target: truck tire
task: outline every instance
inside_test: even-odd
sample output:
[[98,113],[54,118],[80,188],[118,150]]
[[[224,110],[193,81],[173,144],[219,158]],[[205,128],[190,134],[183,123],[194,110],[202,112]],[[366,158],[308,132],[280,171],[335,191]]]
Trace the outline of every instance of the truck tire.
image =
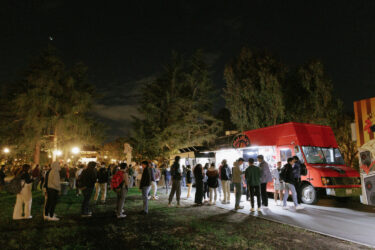
[[306,184],[308,183],[304,184],[303,184],[301,188],[301,199],[303,203],[308,204],[316,204],[316,203],[318,199],[318,195],[316,189],[310,184]]

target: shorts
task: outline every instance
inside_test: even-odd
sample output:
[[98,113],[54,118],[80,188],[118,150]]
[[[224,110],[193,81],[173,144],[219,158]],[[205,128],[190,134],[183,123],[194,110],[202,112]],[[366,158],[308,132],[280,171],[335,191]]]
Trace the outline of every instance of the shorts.
[[281,183],[274,183],[274,189],[277,191],[281,190],[279,191],[281,191],[285,189],[285,185],[284,182],[279,182]]

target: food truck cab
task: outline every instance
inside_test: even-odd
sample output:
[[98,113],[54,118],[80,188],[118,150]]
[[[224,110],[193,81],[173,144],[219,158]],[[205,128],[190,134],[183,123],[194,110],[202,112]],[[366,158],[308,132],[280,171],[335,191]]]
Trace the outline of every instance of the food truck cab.
[[[361,180],[358,172],[346,165],[339,149],[332,130],[329,126],[290,122],[283,124],[248,131],[232,136],[232,148],[227,147],[216,151],[216,163],[219,164],[223,159],[227,159],[229,166],[240,157],[244,158],[247,163],[248,158],[252,158],[256,161],[257,155],[262,154],[270,166],[270,170],[276,167],[276,162],[281,161],[283,165],[286,164],[288,158],[296,155],[307,166],[307,175],[301,177],[302,184],[300,188],[301,196],[302,201],[307,204],[313,204],[317,202],[318,196],[318,191],[324,191],[327,195],[339,197],[346,197],[359,196],[361,193]],[[273,183],[268,183],[267,190],[273,192]]]

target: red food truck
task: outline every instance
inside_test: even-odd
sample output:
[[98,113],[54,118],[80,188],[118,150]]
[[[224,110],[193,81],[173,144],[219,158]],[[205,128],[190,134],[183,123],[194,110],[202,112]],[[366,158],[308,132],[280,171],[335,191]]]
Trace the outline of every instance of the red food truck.
[[[317,202],[319,191],[324,191],[327,195],[339,197],[346,197],[359,196],[361,193],[361,182],[359,173],[345,164],[332,130],[329,126],[290,122],[283,124],[247,131],[232,138],[232,148],[225,148],[216,151],[216,163],[219,164],[222,159],[227,159],[229,164],[239,157],[243,157],[246,162],[249,157],[256,159],[257,155],[262,154],[270,166],[271,170],[276,167],[276,163],[280,160],[284,166],[288,157],[297,155],[302,162],[306,165],[308,171],[306,176],[302,176],[301,195],[302,201],[307,204],[313,204]],[[266,190],[273,192],[273,183],[269,183]]]

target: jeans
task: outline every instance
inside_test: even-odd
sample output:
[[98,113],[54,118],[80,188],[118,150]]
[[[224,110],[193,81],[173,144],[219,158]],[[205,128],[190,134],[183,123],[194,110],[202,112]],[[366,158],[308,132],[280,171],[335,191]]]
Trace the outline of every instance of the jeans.
[[178,204],[180,203],[181,187],[181,181],[179,180],[172,180],[172,187],[171,192],[169,196],[169,203],[171,203],[173,199],[175,192],[176,194],[176,199]]
[[182,177],[182,186],[185,187],[186,187],[186,177]]
[[90,199],[94,188],[92,187],[88,188],[87,186],[86,188],[82,190],[83,196],[84,198],[82,204],[82,211],[81,211],[83,215],[88,215],[90,211]]
[[297,193],[294,185],[289,183],[285,183],[284,197],[283,200],[283,206],[286,206],[287,204],[287,200],[289,196],[289,190],[291,190],[292,194],[292,198],[295,206],[298,206]]
[[220,177],[218,180],[218,189],[219,195],[221,198],[222,188],[222,183]]
[[228,180],[223,180],[221,181],[222,183],[223,192],[224,198],[224,202],[229,202],[230,200],[230,181]]
[[259,209],[261,207],[260,192],[260,187],[258,186],[249,186],[248,184],[249,194],[250,192],[251,207],[254,208],[254,195],[256,195],[257,199],[257,205]]
[[45,208],[45,216],[48,216],[52,218],[54,215],[54,213],[58,198],[58,192],[57,190],[48,188],[47,191],[47,200]]
[[236,192],[235,193],[235,208],[239,207],[242,193],[240,192],[242,191],[241,188],[241,183],[233,183],[235,187]]
[[157,183],[156,181],[152,181],[151,186],[151,190],[152,190],[151,194],[152,198],[155,198],[157,195]]
[[151,187],[152,186],[146,186],[142,188],[143,205],[143,209],[145,213],[148,213],[148,195],[150,191]]
[[206,195],[208,200],[209,196],[209,189],[207,181],[202,184],[204,185],[203,192],[203,196],[206,201]]
[[261,183],[261,191],[262,205],[266,207],[268,207],[268,200],[266,188],[267,188],[267,183]]
[[117,191],[117,214],[118,216],[122,215],[123,205],[124,207],[125,198],[128,191],[126,187],[122,187],[118,193]]
[[166,177],[165,180],[166,193],[168,193],[168,189],[170,184],[170,178]]

